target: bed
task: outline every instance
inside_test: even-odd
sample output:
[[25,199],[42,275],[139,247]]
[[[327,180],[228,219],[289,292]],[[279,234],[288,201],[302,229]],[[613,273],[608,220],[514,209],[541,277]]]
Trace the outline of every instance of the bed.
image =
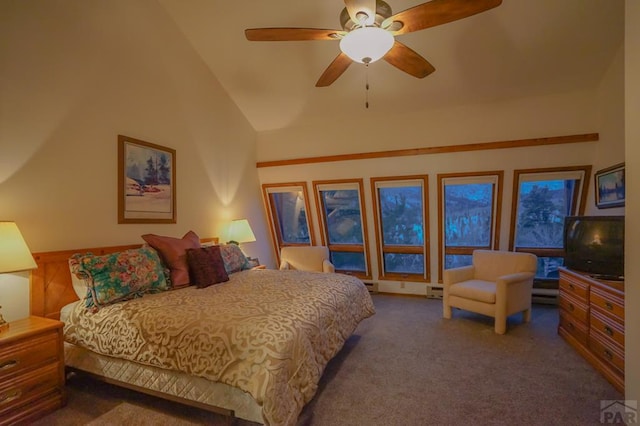
[[68,259],[76,253],[93,253],[97,256],[139,249],[139,245],[104,247],[33,254],[39,267],[31,274],[31,314],[62,320],[65,324],[65,364],[69,370],[82,372],[114,384],[225,415],[271,425],[293,425],[304,405],[312,399],[325,366],[339,351],[360,322],[375,313],[367,288],[359,279],[347,275],[310,272],[248,269],[230,273],[227,281],[201,288],[192,285],[150,294],[88,310],[72,287]]

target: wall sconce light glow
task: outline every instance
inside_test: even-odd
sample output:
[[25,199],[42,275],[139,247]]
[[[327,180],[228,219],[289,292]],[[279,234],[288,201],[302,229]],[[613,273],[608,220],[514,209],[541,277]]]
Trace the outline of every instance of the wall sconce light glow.
[[354,30],[346,34],[340,42],[340,49],[355,62],[362,63],[372,63],[380,59],[393,47],[395,40],[391,33],[378,27],[363,27]]

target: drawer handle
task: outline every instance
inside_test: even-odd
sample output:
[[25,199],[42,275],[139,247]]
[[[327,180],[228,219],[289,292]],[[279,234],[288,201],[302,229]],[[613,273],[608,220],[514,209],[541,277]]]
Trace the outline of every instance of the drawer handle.
[[18,365],[19,361],[17,360],[9,360],[0,364],[0,371],[7,370],[12,368]]
[[22,393],[23,392],[19,389],[16,389],[9,391],[2,395],[0,395],[0,405],[5,404],[7,404],[21,397]]
[[608,350],[604,350],[604,355],[608,360],[612,360],[613,356],[613,354]]
[[575,286],[573,284],[569,284],[569,288],[573,291],[575,290]]
[[604,326],[604,330],[607,335],[612,336],[613,336],[614,333],[612,329],[608,326]]
[[569,306],[568,307],[570,311],[574,311],[575,309],[574,305],[570,303],[569,302]]
[[605,302],[605,307],[609,310],[613,310],[613,305],[609,302]]
[[575,328],[573,323],[569,322],[567,323],[568,327],[569,328],[573,330]]

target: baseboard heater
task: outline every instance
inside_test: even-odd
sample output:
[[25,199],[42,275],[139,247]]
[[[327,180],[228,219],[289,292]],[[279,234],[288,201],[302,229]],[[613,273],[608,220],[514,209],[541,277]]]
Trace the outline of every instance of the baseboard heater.
[[554,289],[532,288],[532,302],[542,304],[558,304],[558,299],[559,291],[558,289]]
[[376,282],[367,281],[363,281],[367,288],[370,293],[378,293],[378,283]]

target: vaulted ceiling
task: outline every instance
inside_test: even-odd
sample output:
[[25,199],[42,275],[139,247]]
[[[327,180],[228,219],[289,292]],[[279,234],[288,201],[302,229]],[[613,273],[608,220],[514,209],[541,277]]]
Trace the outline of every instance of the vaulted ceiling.
[[[458,21],[400,36],[398,40],[423,55],[437,70],[423,79],[415,79],[381,60],[367,67],[354,63],[331,87],[315,88],[316,81],[340,51],[338,41],[253,42],[247,40],[243,31],[247,28],[276,27],[303,27],[340,29],[339,15],[344,6],[343,0],[247,0],[243,1],[201,0],[159,0],[201,57],[255,129],[262,131],[368,114],[365,108],[367,79],[370,86],[368,93],[369,110],[390,114],[464,104],[472,104],[596,88],[612,60],[624,43],[624,2],[620,0],[506,0],[496,8]],[[420,0],[386,0],[396,13],[424,2]]]

